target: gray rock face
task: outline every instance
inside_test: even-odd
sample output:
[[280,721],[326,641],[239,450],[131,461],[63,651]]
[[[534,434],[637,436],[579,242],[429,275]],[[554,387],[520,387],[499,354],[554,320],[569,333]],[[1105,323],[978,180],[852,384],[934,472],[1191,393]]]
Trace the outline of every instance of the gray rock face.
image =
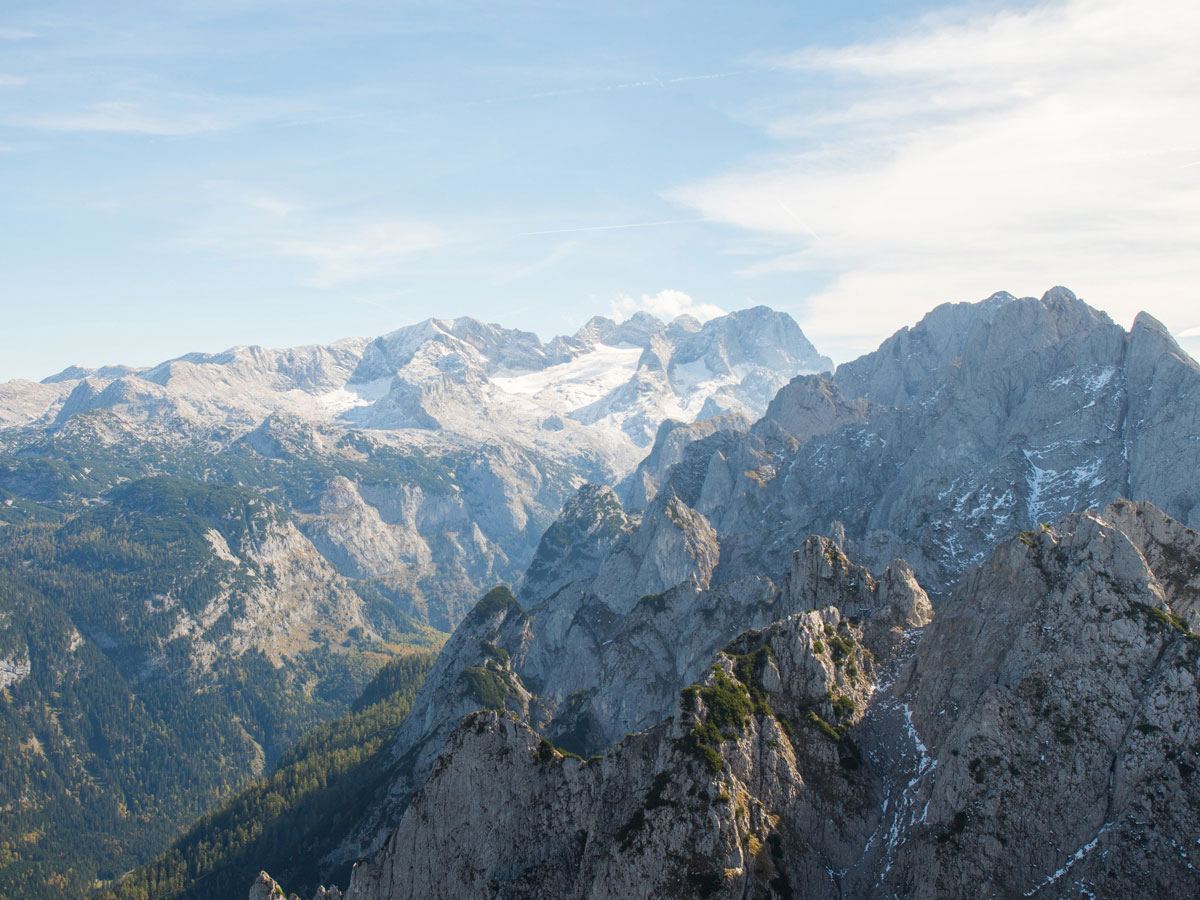
[[1102,514],[1077,515],[1004,544],[985,566],[970,574],[924,637],[902,687],[916,729],[932,757],[927,775],[914,787],[913,808],[920,804],[922,815],[896,847],[887,883],[945,884],[983,897],[1028,896],[1194,896],[1195,837],[1200,821],[1200,790],[1192,777],[1200,755],[1196,740],[1200,640],[1189,634],[1167,599],[1167,589],[1193,579],[1200,538],[1151,506],[1120,501]]
[[736,414],[715,415],[690,424],[672,419],[663,422],[660,426],[650,453],[617,487],[617,494],[625,508],[633,510],[644,508],[650,503],[670,474],[671,469],[684,461],[690,449],[699,441],[718,432],[729,432],[731,436],[748,431],[751,423],[746,417]]
[[653,726],[674,711],[681,687],[702,678],[714,655],[740,633],[832,602],[844,602],[850,615],[872,617],[868,649],[891,653],[904,629],[927,623],[931,605],[907,566],[899,560],[877,580],[865,569],[851,563],[829,539],[813,536],[794,554],[791,567],[777,583],[760,576],[707,588],[694,579],[661,593],[644,596],[628,609],[615,610],[602,599],[571,584],[527,612],[500,588],[488,595],[456,631],[427,678],[398,737],[394,753],[405,773],[394,782],[388,796],[364,811],[363,820],[330,863],[341,863],[371,854],[398,820],[411,793],[423,783],[458,721],[482,704],[468,687],[482,668],[502,681],[503,706],[564,747],[586,755],[601,750],[625,733]]
[[520,592],[527,605],[534,605],[548,598],[569,584],[595,575],[617,540],[632,530],[637,521],[626,514],[614,491],[610,487],[587,484],[567,503],[559,517],[544,534],[522,583]]
[[260,873],[249,893],[249,900],[282,900],[286,895],[282,888],[265,872]]
[[[796,615],[749,641],[771,648],[754,656],[723,656],[703,684],[685,691],[676,715],[660,725],[627,738],[604,755],[585,762],[561,754],[515,718],[483,712],[467,719],[451,738],[444,758],[375,862],[356,867],[347,896],[353,900],[464,896],[648,898],[666,896],[742,896],[746,885],[787,876],[772,863],[770,843],[779,819],[752,793],[765,772],[792,783],[791,798],[804,794],[824,812],[827,803],[844,805],[855,793],[835,780],[805,792],[797,768],[831,773],[841,767],[839,751],[813,721],[751,714],[751,697],[741,677],[774,700],[785,683],[795,692],[786,709],[794,716],[804,704],[833,721],[852,721],[869,694],[871,661],[861,648],[862,633],[831,608]],[[852,649],[839,663],[821,642],[831,633]],[[731,697],[745,709],[727,720],[721,719],[722,699]],[[697,735],[705,725],[720,729],[712,739],[720,751],[698,743]]]
[[[265,872],[260,873],[249,893],[249,900],[286,900],[287,896],[281,886]],[[343,894],[337,887],[327,888],[321,885],[313,896],[313,900],[343,900]]]
[[863,358],[840,367],[832,380],[811,376],[795,380],[777,395],[766,415],[736,447],[721,448],[697,486],[694,471],[680,472],[696,510],[705,516],[719,537],[720,565],[711,577],[715,582],[784,568],[796,536],[838,529],[846,546],[875,568],[896,557],[905,557],[934,596],[945,596],[963,570],[980,563],[1004,536],[1125,496],[1152,501],[1181,522],[1197,525],[1199,489],[1189,474],[1199,463],[1200,367],[1176,346],[1162,327],[1143,314],[1129,334],[1061,288],[1038,299],[998,295],[980,304],[940,307]]
[[[513,712],[476,712],[451,734],[445,754],[377,858],[355,868],[346,900],[465,897],[839,897],[1194,896],[1200,790],[1193,776],[1200,761],[1200,642],[1166,598],[1191,603],[1200,537],[1149,505],[1121,502],[1100,513],[1076,515],[1003,543],[984,566],[972,571],[927,628],[928,605],[917,592],[898,600],[911,574],[898,570],[894,588],[864,588],[864,572],[840,557],[833,543],[816,538],[795,554],[799,563],[771,623],[734,641],[661,723],[628,737],[586,763],[555,750]],[[849,618],[836,606],[790,612],[814,598],[844,603],[860,614]]]
[[[1124,490],[1124,456],[1136,457],[1122,435],[1125,375],[1111,365],[1095,375],[1095,360],[1115,360],[1134,373],[1156,367],[1188,387],[1182,403],[1200,407],[1200,383],[1190,358],[1176,353],[1146,354],[1140,324],[1130,336],[1065,291],[1056,289],[1040,300],[998,295],[981,304],[941,308],[850,369],[847,378],[869,396],[849,401],[837,381],[809,375],[795,379],[773,399],[766,415],[746,434],[716,430],[686,445],[635,530],[617,539],[589,582],[570,566],[558,580],[540,570],[538,579],[572,587],[538,608],[533,640],[518,671],[538,692],[570,707],[556,713],[547,733],[573,749],[590,751],[630,729],[656,722],[683,676],[694,677],[712,653],[743,627],[761,627],[768,619],[750,609],[767,609],[779,601],[781,581],[792,605],[815,602],[815,587],[803,583],[825,564],[816,557],[798,562],[792,551],[809,533],[828,531],[875,570],[901,555],[913,564],[893,564],[879,583],[864,570],[855,590],[912,593],[912,584],[931,582],[943,597],[960,571],[1021,526],[1034,525],[1049,511],[1068,512]],[[1196,441],[1179,424],[1133,435],[1156,434],[1186,460]],[[676,624],[702,616],[710,641],[695,641]],[[835,600],[842,609],[856,610],[887,602],[848,594]],[[1046,474],[1051,456],[1056,467],[1098,473],[1087,478]],[[881,406],[869,397],[907,397],[904,409]],[[1174,485],[1191,483],[1167,462]]]

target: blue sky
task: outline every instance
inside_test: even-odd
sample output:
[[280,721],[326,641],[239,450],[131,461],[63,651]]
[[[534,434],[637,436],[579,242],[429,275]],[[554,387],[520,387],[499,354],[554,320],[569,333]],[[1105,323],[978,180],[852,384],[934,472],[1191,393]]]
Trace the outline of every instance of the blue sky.
[[823,352],[850,359],[940,301],[979,299],[1001,288],[1027,295],[1063,283],[1125,324],[1146,307],[1179,333],[1200,332],[1197,269],[1200,251],[1200,15],[1188,3],[1097,0],[1048,3],[429,3],[220,0],[151,4],[8,1],[0,11],[0,297],[4,315],[0,378],[41,378],[70,364],[151,363],[188,351],[251,343],[279,346],[382,333],[425,316],[470,315],[551,335],[572,331],[592,314],[715,312],[763,302],[792,313]]

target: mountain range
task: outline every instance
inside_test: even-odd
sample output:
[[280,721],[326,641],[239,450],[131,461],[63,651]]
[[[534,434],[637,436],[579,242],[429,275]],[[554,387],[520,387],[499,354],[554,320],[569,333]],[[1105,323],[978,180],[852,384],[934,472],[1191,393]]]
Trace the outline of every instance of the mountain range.
[[0,896],[80,896],[152,858],[200,814],[273,769],[307,731],[346,712],[385,660],[438,646],[487,586],[521,577],[543,533],[579,483],[616,480],[630,471],[666,416],[757,416],[780,386],[798,372],[830,369],[789,317],[760,307],[711,320],[593,319],[575,335],[543,344],[536,336],[467,319],[427,321],[380,337],[282,351],[242,347],[220,354],[192,354],[149,368],[69,369],[42,381],[0,385],[0,807]]
[[[419,897],[920,897],[1195,896],[1200,657],[1200,368],[1146,312],[1128,330],[1058,287],[1041,296],[942,305],[861,358],[833,368],[787,316],[759,307],[712,320],[594,319],[573,336],[550,340],[469,320],[430,320],[379,338],[284,351],[243,348],[135,369],[117,366],[0,386],[0,587],[6,604],[0,642],[6,809],[22,814],[0,838],[0,887],[31,898],[93,886],[120,900],[285,895],[277,882],[319,900]],[[195,792],[157,790],[180,772],[160,760],[181,750],[196,754]],[[212,810],[151,863],[124,874],[203,809]],[[120,854],[99,864],[109,815],[123,822]],[[51,857],[79,834],[92,835],[69,871]],[[156,784],[140,793],[127,773],[152,768]]]
[[[445,645],[395,740],[395,779],[362,813],[325,865],[337,881],[360,856],[347,897],[376,899],[415,896],[964,896],[983,883],[985,896],[1055,895],[1067,873],[1113,897],[1135,890],[1121,866],[1081,861],[1103,843],[1141,834],[1141,850],[1125,853],[1173,891],[1192,862],[1187,846],[1200,799],[1194,786],[1195,677],[1197,485],[1200,369],[1154,318],[1142,313],[1128,332],[1060,287],[1037,299],[997,294],[982,303],[943,306],[833,374],[795,377],[748,429],[734,420],[663,427],[646,461],[616,487],[585,486],[546,533],[521,587],[488,593]],[[987,825],[1002,801],[1035,825]],[[1171,812],[1148,816],[1160,784]],[[979,699],[993,681],[1008,693]]]
[[[760,306],[701,323],[686,315],[666,324],[643,312],[622,323],[595,317],[574,335],[542,343],[535,335],[469,319],[424,321],[372,340],[358,339],[286,350],[241,347],[216,355],[192,354],[146,369],[112,366],[96,370],[70,368],[39,383],[17,381],[0,386],[0,448],[20,459],[90,456],[141,472],[246,484],[294,512],[296,524],[343,575],[370,581],[416,619],[449,630],[486,586],[520,578],[541,536],[573,489],[585,481],[612,482],[634,467],[666,418],[690,421],[728,412],[758,418],[779,388],[795,374],[831,370],[790,317]],[[0,488],[29,499],[55,500],[10,465],[7,476],[0,469]],[[84,496],[76,484],[55,487]]]

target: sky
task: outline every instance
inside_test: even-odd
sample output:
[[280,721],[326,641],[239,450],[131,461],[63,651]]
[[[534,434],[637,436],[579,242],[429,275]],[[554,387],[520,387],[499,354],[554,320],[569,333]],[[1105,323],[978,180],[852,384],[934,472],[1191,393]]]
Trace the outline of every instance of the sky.
[[1167,0],[1065,0],[1051,3],[811,2],[483,2],[380,0],[178,0],[161,4],[7,0],[0,10],[0,379],[44,377],[69,365],[150,364],[187,352],[248,344],[286,346],[381,334],[426,317],[467,315],[551,336],[575,331],[591,315],[711,315],[762,303],[792,314],[821,351],[841,361],[857,356],[941,302],[981,299],[999,290],[1033,296],[1062,283],[1127,327],[1142,308],[1164,321],[1195,354],[1200,343],[1200,4]]

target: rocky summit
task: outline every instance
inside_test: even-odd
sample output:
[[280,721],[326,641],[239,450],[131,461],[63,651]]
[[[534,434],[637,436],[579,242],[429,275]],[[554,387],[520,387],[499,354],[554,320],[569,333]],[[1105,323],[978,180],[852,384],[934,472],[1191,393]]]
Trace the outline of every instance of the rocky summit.
[[911,580],[885,596],[826,539],[809,545],[828,565],[805,573],[826,583],[797,603],[783,598],[770,624],[744,633],[714,656],[696,683],[681,691],[670,716],[585,760],[555,747],[513,712],[485,711],[469,715],[450,733],[442,759],[375,860],[355,867],[346,900],[453,897],[928,897],[1193,896],[1200,816],[1198,700],[1200,537],[1151,506],[1120,501],[1101,513],[1076,514],[1005,541],[946,601],[930,623],[926,597]]
[[352,872],[346,898],[455,897],[924,897],[1193,896],[1200,827],[1196,781],[1200,628],[1200,499],[1191,473],[1200,461],[1200,367],[1145,313],[1128,332],[1060,287],[1036,299],[997,294],[982,303],[941,306],[867,355],[828,374],[796,376],[752,424],[734,414],[659,429],[648,457],[616,487],[584,486],[546,533],[521,584],[487,594],[449,640],[396,738],[391,786],[371,799],[325,864],[329,872]]

